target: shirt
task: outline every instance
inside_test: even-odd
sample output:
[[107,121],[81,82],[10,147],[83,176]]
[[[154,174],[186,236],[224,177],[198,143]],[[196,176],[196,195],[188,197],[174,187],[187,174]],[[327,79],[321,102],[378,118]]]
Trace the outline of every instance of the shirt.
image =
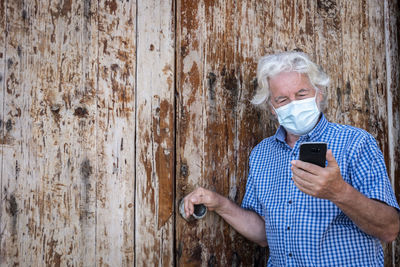
[[383,156],[374,138],[364,130],[355,127],[328,122],[322,113],[320,120],[311,132],[300,137],[292,149],[285,141],[286,133],[282,125],[277,131],[275,135],[260,142],[251,152],[249,163],[249,174],[246,187],[246,192],[242,203],[242,207],[256,212],[265,219],[265,228],[270,254],[267,266],[383,266],[383,251],[380,241],[376,238],[367,234],[358,228],[335,204],[328,200],[316,198],[301,192],[292,182],[291,161],[298,158],[300,144],[304,142],[327,142],[328,149],[332,149],[333,155],[338,163],[343,179],[357,190],[369,198],[379,200],[399,210],[387,173]]

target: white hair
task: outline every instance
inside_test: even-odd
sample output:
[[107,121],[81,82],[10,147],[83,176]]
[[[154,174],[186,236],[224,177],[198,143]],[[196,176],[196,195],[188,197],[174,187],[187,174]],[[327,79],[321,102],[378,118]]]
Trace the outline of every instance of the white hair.
[[[260,105],[266,103],[270,96],[269,85],[269,79],[283,72],[289,72],[293,71],[299,73],[306,74],[316,90],[320,89],[324,90],[329,84],[330,80],[327,74],[320,67],[310,60],[306,54],[302,52],[284,52],[276,54],[268,55],[261,58],[258,63],[257,72],[257,80],[258,86],[257,91],[251,102],[255,105]],[[326,92],[322,91],[323,95]]]

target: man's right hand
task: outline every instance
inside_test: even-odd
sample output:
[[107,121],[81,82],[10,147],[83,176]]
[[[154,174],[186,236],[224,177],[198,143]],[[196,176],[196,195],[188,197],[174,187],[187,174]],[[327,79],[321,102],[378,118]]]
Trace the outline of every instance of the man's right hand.
[[189,194],[184,198],[184,205],[186,217],[187,217],[191,216],[194,212],[194,205],[196,204],[203,204],[211,211],[217,210],[221,205],[221,200],[222,196],[215,192],[205,189],[201,187],[199,187]]

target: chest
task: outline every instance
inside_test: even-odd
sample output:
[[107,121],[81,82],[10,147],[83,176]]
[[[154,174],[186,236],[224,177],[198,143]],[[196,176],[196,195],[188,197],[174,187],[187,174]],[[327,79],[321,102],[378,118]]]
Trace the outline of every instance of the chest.
[[[295,147],[294,149],[286,149],[278,148],[272,149],[266,153],[256,161],[251,173],[257,178],[256,189],[256,194],[259,201],[262,205],[264,210],[264,216],[271,218],[279,216],[288,216],[290,212],[308,214],[312,216],[317,216],[330,214],[334,215],[338,213],[338,208],[330,201],[313,197],[304,193],[297,188],[292,179],[291,161],[298,158],[299,149]],[[351,183],[351,178],[347,169],[346,158],[345,152],[340,155],[340,149],[336,148],[337,154],[334,158],[337,158],[341,171],[343,177],[347,182]]]

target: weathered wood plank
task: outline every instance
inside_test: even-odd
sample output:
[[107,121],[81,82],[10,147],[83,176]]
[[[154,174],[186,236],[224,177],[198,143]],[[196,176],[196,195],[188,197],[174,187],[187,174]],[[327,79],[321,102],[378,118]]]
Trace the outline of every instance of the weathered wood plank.
[[342,67],[343,63],[342,42],[342,22],[340,10],[340,2],[331,1],[317,1],[315,9],[315,56],[316,62],[322,66],[331,79],[329,88],[326,89],[326,115],[329,120],[340,123],[343,122],[343,104],[346,94],[343,93],[343,78]]
[[295,1],[285,0],[283,1],[269,1],[268,10],[272,9],[274,13],[273,20],[270,26],[269,32],[273,29],[274,37],[272,45],[273,49],[272,53],[276,52],[298,50],[308,53],[312,58],[314,53],[313,49],[314,37],[314,11],[315,1],[305,0],[297,0]]
[[3,199],[5,198],[3,195],[3,178],[4,164],[3,166],[4,158],[4,150],[5,136],[6,126],[4,122],[5,117],[4,114],[4,109],[6,92],[5,88],[6,88],[5,78],[6,72],[6,31],[6,18],[7,20],[6,11],[6,1],[2,0],[0,3],[0,265],[6,264],[5,256],[6,256],[5,250],[3,250],[3,238],[6,231],[6,224],[5,205]]
[[99,37],[98,72],[98,79],[96,127],[95,139],[96,143],[98,174],[96,188],[97,205],[96,224],[96,259],[95,264],[99,266],[132,266],[134,262],[134,211],[136,207],[135,202],[135,163],[134,159],[135,149],[135,64],[136,57],[135,53],[136,45],[135,39],[136,23],[136,1],[111,1],[103,0],[98,2],[98,33]]
[[[203,138],[204,132],[204,124],[207,119],[204,115],[205,89],[203,83],[203,56],[204,46],[206,45],[204,33],[204,25],[206,22],[204,16],[204,5],[203,1],[177,1],[177,51],[178,55],[177,62],[177,89],[178,93],[177,106],[177,171],[178,176],[177,179],[176,195],[178,201],[197,186],[203,186],[208,187],[207,180],[208,177],[203,178],[204,168],[204,142]],[[210,257],[211,244],[201,238],[207,236],[202,233],[211,231],[205,225],[204,221],[195,222],[189,225],[180,217],[177,217],[176,226],[176,233],[177,257],[176,261],[178,266],[201,266],[201,263],[209,261],[204,257]],[[210,78],[211,88],[213,85],[213,75]],[[217,49],[219,48],[214,41],[211,42]],[[213,17],[208,20],[213,22]],[[210,219],[209,215],[204,219]],[[217,224],[220,228],[221,223]]]
[[343,123],[349,124],[366,129],[368,125],[368,120],[369,114],[363,110],[366,106],[366,90],[368,87],[368,69],[367,71],[368,58],[365,52],[364,48],[369,41],[367,40],[368,28],[368,12],[365,10],[367,5],[366,0],[360,1],[341,1],[341,7],[342,33],[343,65],[342,70],[344,83],[341,92],[343,95]]
[[137,130],[136,143],[137,147],[136,156],[136,222],[135,226],[136,248],[136,266],[173,266],[174,234],[173,228],[174,224],[174,178],[175,132],[174,118],[175,114],[174,101],[174,76],[175,38],[174,8],[173,1],[153,0],[149,1],[138,1],[137,50]]
[[[387,113],[388,135],[388,159],[389,163],[388,168],[389,175],[393,184],[398,201],[400,201],[400,66],[400,40],[399,36],[400,18],[399,14],[400,10],[400,2],[397,0],[392,1],[384,1],[384,15],[385,49],[386,54],[385,62],[387,74],[386,80],[387,100]],[[392,250],[387,252],[385,256],[385,266],[400,266],[400,235],[396,240],[392,245]]]
[[[32,133],[28,129],[32,129],[32,121],[30,117],[31,91],[32,75],[25,70],[30,69],[31,59],[31,50],[28,44],[30,39],[30,31],[32,22],[29,13],[31,6],[24,1],[8,2],[7,15],[8,30],[7,47],[6,52],[9,56],[8,60],[10,64],[9,77],[13,82],[9,84],[11,89],[8,90],[8,99],[5,99],[7,111],[5,113],[13,123],[10,123],[10,134],[13,130],[13,141],[10,148],[13,152],[7,160],[15,169],[14,175],[8,183],[2,190],[9,191],[15,212],[13,221],[16,225],[15,235],[16,249],[17,253],[6,259],[6,262],[22,265],[26,265],[26,262],[37,262],[37,255],[29,252],[32,250],[37,251],[42,249],[35,246],[38,244],[27,242],[28,239],[34,237],[34,232],[31,227],[36,215],[35,208],[29,205],[32,195],[30,188],[35,188],[40,180],[32,176],[32,172],[31,168],[33,156],[31,148]],[[10,66],[15,64],[14,69]],[[15,187],[12,185],[15,181]]]
[[43,2],[32,4],[31,13],[33,24],[30,49],[34,55],[29,71],[33,73],[35,81],[32,85],[32,105],[29,113],[33,121],[32,134],[32,147],[36,153],[35,160],[38,167],[34,171],[34,176],[41,178],[38,186],[30,188],[32,195],[30,200],[33,209],[37,210],[38,214],[30,223],[32,228],[37,230],[36,239],[30,241],[42,250],[35,253],[39,265],[83,265],[94,260],[95,252],[94,248],[95,234],[95,172],[91,160],[96,160],[95,141],[92,137],[95,133],[95,121],[96,107],[95,102],[96,60],[90,56],[96,56],[96,28],[92,28],[91,14],[96,5],[90,6],[90,2],[80,3],[65,1],[59,3]]
[[2,76],[4,80],[2,94],[2,139],[0,143],[2,156],[1,175],[1,208],[0,212],[1,216],[0,233],[0,263],[3,265],[19,265],[19,247],[20,239],[18,219],[21,208],[21,199],[18,194],[17,171],[16,164],[19,159],[20,153],[18,149],[18,143],[22,140],[21,121],[18,117],[14,116],[21,103],[21,98],[15,96],[21,96],[22,90],[19,83],[22,81],[20,67],[22,60],[18,55],[17,49],[19,36],[23,35],[23,26],[18,16],[18,12],[21,8],[21,3],[13,3],[9,1],[2,1],[2,12],[7,19],[3,25],[3,43],[1,44],[3,53]]
[[[72,196],[76,193],[69,193],[72,200],[79,200],[79,206],[75,212],[78,216],[80,230],[78,247],[71,254],[71,260],[75,258],[75,262],[80,266],[91,265],[95,264],[96,249],[97,211],[97,194],[96,190],[99,171],[96,165],[98,161],[97,141],[94,137],[98,130],[97,113],[97,99],[96,94],[98,87],[98,52],[99,48],[98,31],[99,26],[98,21],[98,3],[94,0],[80,2],[79,10],[75,15],[80,19],[70,26],[78,33],[77,40],[81,41],[79,55],[81,59],[79,63],[75,65],[81,77],[78,89],[75,91],[76,97],[65,95],[64,98],[76,98],[72,101],[74,110],[72,122],[74,123],[73,136],[72,142],[69,145],[71,161],[75,160],[76,167],[73,170],[79,178],[75,183],[78,187],[80,192],[78,196]],[[71,28],[71,35],[73,31]]]
[[82,265],[94,258],[94,192],[88,179],[92,169],[85,163],[88,157],[96,158],[95,151],[91,151],[95,141],[91,138],[94,132],[94,88],[89,86],[94,80],[95,66],[89,66],[90,48],[94,46],[90,41],[91,35],[90,22],[86,21],[90,7],[79,3],[75,4],[69,1],[58,3],[41,2],[37,3],[19,1],[11,3],[20,5],[15,8],[17,16],[7,20],[14,25],[18,25],[18,20],[26,25],[21,33],[17,31],[10,32],[14,42],[22,44],[16,50],[18,55],[24,59],[20,61],[18,87],[22,92],[14,97],[22,96],[23,100],[19,102],[21,110],[20,122],[15,124],[18,130],[22,133],[14,157],[22,162],[17,169],[20,174],[15,201],[15,207],[18,213],[19,234],[18,256],[6,258],[9,262],[16,261],[21,265]]

